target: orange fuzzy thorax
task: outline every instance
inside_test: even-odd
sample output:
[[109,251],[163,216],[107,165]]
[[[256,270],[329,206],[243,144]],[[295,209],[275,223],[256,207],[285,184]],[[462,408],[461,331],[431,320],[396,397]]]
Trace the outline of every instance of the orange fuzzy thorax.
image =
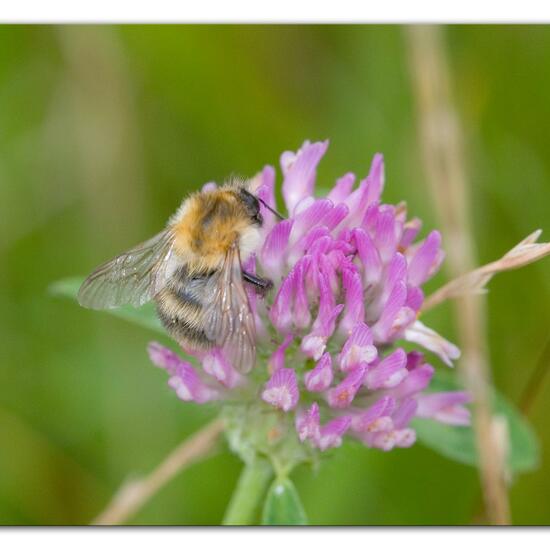
[[197,193],[184,202],[173,223],[172,228],[174,235],[174,245],[176,253],[187,262],[192,271],[201,271],[215,269],[221,265],[229,249],[251,225],[250,221],[242,203],[231,189],[223,188],[208,192]]

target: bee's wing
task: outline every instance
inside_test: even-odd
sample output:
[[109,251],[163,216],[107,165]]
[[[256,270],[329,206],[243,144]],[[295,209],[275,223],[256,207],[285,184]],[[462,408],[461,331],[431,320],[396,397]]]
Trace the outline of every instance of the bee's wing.
[[98,267],[83,283],[79,289],[78,298],[80,305],[93,309],[108,309],[127,304],[140,306],[152,299],[164,286],[169,275],[171,260],[173,256],[172,248],[173,238],[171,231],[165,230],[141,244],[123,253]]
[[225,257],[224,263],[220,271],[210,278],[207,291],[208,301],[204,314],[205,332],[207,337],[223,349],[227,357],[238,371],[245,373],[249,372],[254,365],[256,357],[256,349],[255,344],[256,336],[254,316],[251,311],[247,294],[243,285],[242,272],[238,250],[236,246],[232,246]]

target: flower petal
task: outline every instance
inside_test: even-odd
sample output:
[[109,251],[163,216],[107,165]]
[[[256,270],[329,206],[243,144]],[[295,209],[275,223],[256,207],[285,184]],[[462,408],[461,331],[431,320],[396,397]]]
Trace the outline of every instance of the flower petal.
[[340,314],[345,305],[341,304],[336,306],[325,316],[321,320],[317,328],[314,323],[314,330],[302,339],[301,348],[302,352],[308,357],[310,357],[316,360],[320,359],[326,347],[327,341],[334,331],[336,319]]
[[406,301],[407,291],[405,284],[402,282],[397,282],[393,288],[386,302],[383,307],[380,317],[373,327],[373,333],[376,341],[381,343],[389,341],[392,334],[393,326],[397,319],[401,309]]
[[175,374],[182,363],[185,363],[175,352],[157,342],[151,342],[148,346],[147,351],[152,362],[158,367],[166,370],[170,374]]
[[432,231],[418,249],[410,261],[408,269],[408,281],[411,286],[420,286],[434,273],[436,268],[439,267],[438,262],[440,258],[439,253],[441,242],[441,234],[437,231]]
[[393,421],[395,429],[401,429],[407,427],[409,423],[417,411],[418,405],[417,400],[412,398],[408,398],[403,400],[399,406],[395,411],[392,416]]
[[317,441],[315,442],[317,447],[322,451],[323,451],[329,448],[339,447],[342,443],[342,437],[349,428],[351,424],[351,416],[341,416],[330,421],[320,428],[320,435]]
[[349,214],[349,207],[345,203],[341,203],[336,205],[333,209],[327,212],[320,222],[320,223],[330,231],[332,231],[340,225],[346,218]]
[[268,381],[262,394],[262,399],[268,403],[287,412],[296,407],[299,398],[299,394],[296,374],[293,368],[281,368],[274,372],[269,381]]
[[260,257],[264,270],[270,274],[275,282],[280,277],[283,271],[284,265],[290,233],[294,222],[291,218],[280,222],[276,224],[267,236],[261,251]]
[[363,267],[363,279],[366,289],[372,287],[378,283],[381,277],[382,271],[382,261],[378,252],[371,238],[366,231],[361,228],[355,228],[353,231],[353,237],[356,245],[359,258]]
[[470,411],[462,405],[472,401],[468,393],[456,391],[457,392],[443,392],[423,394],[417,397],[418,403],[418,409],[415,415],[425,418],[432,418],[440,422],[455,425],[466,426],[470,424]]
[[422,224],[421,220],[417,218],[412,219],[404,224],[400,242],[399,243],[399,248],[404,251],[411,245],[416,237],[420,231]]
[[304,329],[310,325],[311,321],[311,315],[306,286],[306,275],[311,263],[311,256],[304,256],[295,266],[295,295],[293,311],[294,315],[293,319],[294,325],[297,329]]
[[350,194],[356,179],[355,175],[352,173],[347,173],[336,181],[336,184],[326,197],[335,204],[343,203]]
[[357,392],[361,388],[365,375],[366,369],[366,365],[360,365],[349,372],[341,383],[327,392],[327,401],[332,408],[345,408],[349,406],[353,400]]
[[385,206],[380,207],[379,215],[377,220],[374,241],[377,247],[381,259],[384,264],[388,263],[395,253],[397,248],[397,235],[394,211],[390,208]]
[[406,368],[407,356],[404,350],[400,348],[384,358],[380,363],[369,370],[365,377],[365,384],[369,389],[374,390],[385,388],[391,388],[396,386],[402,382],[409,372]]
[[379,399],[370,407],[366,410],[354,416],[352,420],[352,429],[356,432],[366,432],[385,431],[394,427],[391,415],[395,408],[395,399],[389,395],[385,395]]
[[315,401],[308,410],[302,410],[297,413],[296,418],[296,430],[299,438],[302,442],[308,439],[316,442],[320,437],[320,417],[318,404]]
[[225,357],[222,351],[218,348],[214,348],[202,357],[202,365],[205,372],[216,379],[220,383],[229,388],[233,388],[243,381],[243,377],[234,369],[232,365]]
[[416,343],[438,355],[448,366],[452,367],[452,361],[460,358],[460,350],[454,345],[446,340],[434,331],[426,326],[421,322],[417,320],[405,331],[404,336],[406,340]]
[[148,347],[149,356],[155,365],[166,370],[171,375],[168,381],[169,386],[175,390],[179,398],[184,401],[193,401],[197,403],[204,403],[219,398],[219,392],[204,383],[195,369],[191,364],[183,360],[176,354],[167,348],[153,341]]
[[306,389],[311,392],[322,392],[329,388],[333,380],[332,363],[332,359],[329,353],[324,353],[321,358],[313,369],[305,373],[304,378]]
[[373,158],[367,179],[368,185],[368,205],[379,200],[384,187],[385,176],[383,155],[380,153],[376,153]]
[[424,364],[414,369],[409,371],[409,373],[399,385],[392,389],[392,395],[398,398],[403,398],[414,395],[423,390],[429,385],[435,371],[432,365]]
[[377,350],[373,343],[373,336],[371,331],[365,323],[358,323],[353,329],[350,336],[346,341],[338,358],[341,371],[347,372],[363,363],[368,364],[375,360],[377,356]]
[[295,206],[304,198],[312,195],[315,181],[317,165],[325,153],[328,147],[328,139],[327,141],[314,143],[305,142],[299,151],[294,155],[286,153],[281,157],[281,163],[284,175],[285,175],[282,187],[283,196],[288,211],[291,216],[294,212]]
[[368,438],[367,443],[370,447],[378,448],[384,451],[389,451],[396,447],[410,447],[416,440],[416,434],[414,430],[409,428],[398,430],[392,430],[385,432],[378,432],[372,435],[372,437]]
[[278,220],[275,214],[264,205],[264,203],[271,207],[273,210],[277,211],[274,189],[275,183],[275,169],[271,166],[265,166],[261,173],[259,174],[260,182],[256,192],[257,197],[260,199],[260,213],[264,221],[263,224],[262,230],[264,234],[269,233]]
[[294,217],[294,222],[289,239],[289,245],[292,246],[300,240],[308,231],[319,223],[328,213],[332,211],[334,207],[332,202],[327,199],[318,199]]
[[351,264],[352,268],[347,268],[342,271],[342,284],[345,295],[345,309],[344,314],[339,326],[340,332],[345,335],[349,335],[357,324],[364,322],[365,317],[365,313],[363,292],[363,288],[360,276],[355,266]]
[[285,353],[288,347],[293,343],[294,337],[293,335],[289,333],[285,337],[282,343],[277,348],[275,352],[271,356],[268,362],[269,370],[271,374],[279,369],[284,367],[285,363]]

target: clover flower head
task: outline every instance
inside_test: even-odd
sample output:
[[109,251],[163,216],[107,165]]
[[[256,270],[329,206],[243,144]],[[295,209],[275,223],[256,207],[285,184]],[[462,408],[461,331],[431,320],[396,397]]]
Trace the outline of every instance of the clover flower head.
[[[384,184],[383,155],[375,154],[368,175],[356,184],[351,172],[338,179],[325,197],[314,196],[317,167],[328,146],[328,141],[315,143],[305,142],[297,152],[285,152],[281,157],[282,193],[288,217],[281,221],[261,204],[264,221],[261,246],[247,262],[246,269],[267,276],[275,283],[272,295],[263,299],[248,289],[250,306],[256,320],[258,360],[251,374],[242,377],[218,349],[195,354],[195,366],[158,344],[151,344],[148,351],[154,363],[169,372],[169,383],[181,400],[199,403],[217,401],[255,411],[248,429],[239,421],[242,438],[261,425],[261,418],[270,418],[265,445],[279,445],[281,437],[297,441],[300,446],[321,451],[341,445],[344,437],[354,438],[367,446],[387,451],[397,447],[407,447],[415,443],[415,432],[409,425],[415,416],[456,425],[469,424],[468,395],[463,392],[427,393],[434,371],[419,350],[406,352],[402,345],[407,342],[421,346],[450,366],[460,353],[456,347],[418,320],[424,299],[423,284],[439,270],[444,257],[439,231],[432,231],[418,241],[422,223],[418,218],[407,219],[406,204],[391,205],[380,202]],[[275,210],[275,170],[268,165],[258,176],[258,196]]]

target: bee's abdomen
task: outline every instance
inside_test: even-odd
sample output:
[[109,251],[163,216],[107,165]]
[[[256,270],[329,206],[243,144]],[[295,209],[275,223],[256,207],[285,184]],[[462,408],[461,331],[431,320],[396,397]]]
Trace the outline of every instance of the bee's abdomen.
[[203,329],[188,321],[182,307],[182,313],[166,312],[161,304],[157,303],[157,311],[160,319],[163,325],[172,337],[184,348],[197,349],[205,349],[209,348],[214,344],[207,337]]
[[178,271],[172,278],[169,283],[155,298],[159,317],[163,325],[172,337],[184,348],[199,349],[209,349],[214,343],[205,335],[204,324],[204,310],[203,297],[201,291],[204,284],[200,279],[189,279],[184,271]]

